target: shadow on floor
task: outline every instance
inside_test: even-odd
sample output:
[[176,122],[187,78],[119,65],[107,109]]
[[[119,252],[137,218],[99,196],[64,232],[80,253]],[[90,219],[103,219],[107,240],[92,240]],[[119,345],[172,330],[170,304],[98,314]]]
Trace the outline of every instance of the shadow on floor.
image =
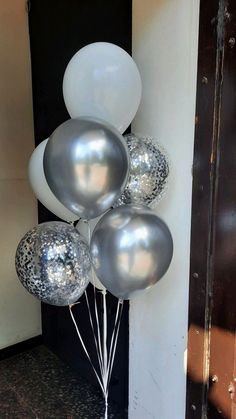
[[[37,419],[97,419],[104,418],[104,402],[101,394],[98,389],[92,386],[86,381],[75,373],[44,346],[42,345],[29,351],[24,352],[16,356],[7,359],[0,362],[0,419]],[[113,404],[109,406],[109,419],[126,419],[126,414],[120,412],[117,406]]]

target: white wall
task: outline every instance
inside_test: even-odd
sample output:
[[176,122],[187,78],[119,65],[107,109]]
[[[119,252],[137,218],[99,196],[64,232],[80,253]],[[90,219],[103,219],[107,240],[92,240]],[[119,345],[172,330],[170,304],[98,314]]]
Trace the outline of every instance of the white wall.
[[131,302],[130,315],[130,400],[129,413],[130,419],[185,419],[185,407],[186,379],[184,365],[184,354],[186,349],[188,305],[190,236],[191,198],[191,172],[194,136],[194,123],[196,88],[198,28],[199,12],[199,0],[133,0],[133,56],[140,70],[143,83],[143,99],[132,128],[133,132],[137,132],[154,136],[166,147],[172,161],[172,180],[168,193],[156,211],[168,224],[172,232],[175,246],[173,262],[166,276],[146,295]]
[[26,231],[37,223],[36,202],[30,190],[27,180],[27,165],[28,159],[34,147],[32,113],[31,82],[27,17],[25,6],[25,0],[0,0],[0,26],[1,30],[0,45],[0,258],[1,262],[0,267],[0,349],[41,333],[40,304],[26,292],[17,279],[14,266],[14,257],[17,244]]

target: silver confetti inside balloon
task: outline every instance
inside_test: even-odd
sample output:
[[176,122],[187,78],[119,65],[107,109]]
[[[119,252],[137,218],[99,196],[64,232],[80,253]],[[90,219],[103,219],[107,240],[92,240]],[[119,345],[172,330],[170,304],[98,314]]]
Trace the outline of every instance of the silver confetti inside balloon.
[[166,272],[171,262],[173,251],[173,242],[171,234],[167,226],[150,208],[138,205],[123,205],[106,213],[98,223],[92,235],[91,244],[91,255],[93,264],[96,274],[104,286],[114,295],[119,298],[128,299],[132,297],[155,284]]
[[71,304],[78,300],[85,290],[89,282],[90,276],[91,264],[88,245],[82,235],[71,225],[61,222],[47,222],[41,224],[27,232],[20,242],[17,249],[15,263],[18,276],[22,284],[29,292],[42,301],[49,304],[60,306]]
[[129,134],[124,136],[129,150],[130,158],[130,174],[128,182],[123,193],[119,198],[114,206],[115,207],[125,204],[141,204],[154,207],[162,198],[168,182],[169,168],[169,161],[165,150],[150,137],[145,137],[134,134]]

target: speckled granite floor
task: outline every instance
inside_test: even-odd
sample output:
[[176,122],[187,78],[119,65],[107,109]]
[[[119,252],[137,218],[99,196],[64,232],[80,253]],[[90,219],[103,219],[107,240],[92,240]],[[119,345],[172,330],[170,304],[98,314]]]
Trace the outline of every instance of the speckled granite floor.
[[[66,419],[97,419],[104,418],[104,405],[102,397],[99,391],[77,375],[67,366],[62,362],[44,346],[40,346],[32,350],[28,351],[7,359],[0,362],[0,419]],[[109,419],[126,419],[125,415],[120,413],[116,404],[109,407]]]

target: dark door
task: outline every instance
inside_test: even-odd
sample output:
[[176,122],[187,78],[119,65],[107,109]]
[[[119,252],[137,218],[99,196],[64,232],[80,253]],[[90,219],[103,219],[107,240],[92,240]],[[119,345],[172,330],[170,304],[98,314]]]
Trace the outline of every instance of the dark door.
[[236,153],[236,6],[235,0],[202,0],[200,14],[199,58],[197,98],[195,149],[193,171],[193,197],[190,289],[187,398],[186,418],[210,418],[214,419],[221,418],[231,419],[236,418],[236,401],[235,397],[236,381],[236,344],[235,337],[236,315]]
[[[32,69],[33,99],[35,136],[36,145],[49,136],[56,127],[69,118],[62,98],[62,84],[63,76],[67,63],[76,51],[87,44],[97,41],[106,41],[114,43],[120,46],[130,53],[131,49],[132,20],[131,11],[132,4],[131,0],[32,0],[28,3]],[[87,361],[79,342],[67,309],[42,305],[42,317],[44,342],[64,360],[80,373],[93,383],[97,384],[90,366]],[[122,406],[126,409],[128,402],[128,304],[124,310],[113,376],[111,383],[111,398],[115,399]],[[83,335],[88,345],[89,351],[93,352],[94,347],[86,305],[82,297],[81,304],[74,309]],[[116,308],[116,299],[109,296],[108,301],[108,313],[110,325],[114,319]],[[39,203],[39,222],[56,219]],[[98,294],[98,304],[100,304],[100,298]]]

